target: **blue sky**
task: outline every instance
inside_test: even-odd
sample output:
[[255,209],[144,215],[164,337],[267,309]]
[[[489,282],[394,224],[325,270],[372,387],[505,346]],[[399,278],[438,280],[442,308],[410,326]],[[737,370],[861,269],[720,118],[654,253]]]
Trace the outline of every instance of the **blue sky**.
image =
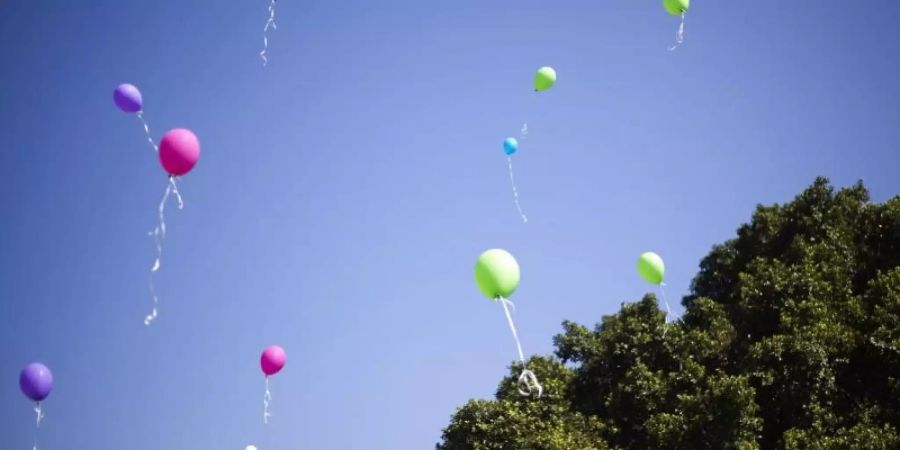
[[[562,319],[592,324],[650,290],[634,274],[637,254],[653,249],[667,260],[670,298],[685,294],[702,256],[749,218],[756,204],[787,201],[821,174],[842,187],[863,178],[878,202],[900,193],[900,83],[900,3],[892,1],[693,2],[684,47],[668,53],[678,22],[655,1],[279,1],[267,68],[259,60],[267,2],[97,2],[0,1],[0,209],[0,448],[30,448],[33,415],[17,384],[18,371],[30,360],[44,361],[57,377],[40,433],[41,449],[244,449],[372,449],[413,450],[432,448],[454,409],[470,398],[490,398],[516,352],[500,307],[480,297],[472,279],[473,260],[485,249],[501,246],[516,255],[523,270],[516,320],[526,353],[549,353]],[[160,276],[161,316],[148,330],[141,321],[151,305],[146,283],[154,249],[148,236],[166,180],[137,120],[113,107],[111,92],[121,81],[139,85],[154,138],[175,126],[193,129],[202,143],[201,161],[180,185],[187,207],[169,212],[170,233]],[[276,342],[288,350],[288,366],[273,379],[273,421],[262,425],[263,379],[257,364],[260,350]],[[514,159],[521,202],[531,221],[523,226],[512,203],[501,142],[528,120],[530,132]],[[559,72],[558,86],[535,99],[530,93],[532,73],[549,64]]]

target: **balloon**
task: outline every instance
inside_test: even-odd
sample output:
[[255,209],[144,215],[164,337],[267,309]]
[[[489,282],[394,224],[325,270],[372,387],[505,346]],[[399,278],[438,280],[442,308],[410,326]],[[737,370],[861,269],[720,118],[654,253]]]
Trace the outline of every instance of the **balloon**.
[[665,265],[661,257],[655,253],[651,252],[646,252],[640,255],[637,265],[639,275],[646,281],[651,284],[660,285],[664,281]]
[[517,262],[511,254],[501,249],[492,249],[480,254],[475,266],[475,278],[478,286],[484,295],[491,299],[499,297],[508,298],[516,289],[520,279],[520,270]]
[[518,141],[514,138],[510,137],[510,138],[505,139],[503,145],[505,154],[510,155],[515,154],[518,148]]
[[162,167],[170,174],[176,176],[180,176],[190,172],[198,160],[200,155],[200,146],[199,141],[194,133],[186,129],[180,128],[168,131],[163,137],[159,146],[159,157]]
[[557,76],[555,70],[551,67],[542,67],[537,72],[535,76],[534,83],[535,91],[539,92],[547,90],[554,86]]
[[663,6],[670,14],[674,15],[679,16],[687,12],[689,8],[690,4],[690,0],[663,0]]
[[119,109],[127,113],[135,113],[142,110],[142,95],[135,85],[124,83],[116,87],[114,91],[114,100]]
[[274,344],[273,346],[267,347],[263,352],[261,356],[261,362],[260,362],[262,370],[266,376],[270,376],[279,372],[284,366],[286,362],[286,354],[283,348]]
[[44,364],[38,363],[30,363],[20,372],[20,388],[25,395],[33,401],[39,402],[48,397],[53,387],[53,377],[51,372]]

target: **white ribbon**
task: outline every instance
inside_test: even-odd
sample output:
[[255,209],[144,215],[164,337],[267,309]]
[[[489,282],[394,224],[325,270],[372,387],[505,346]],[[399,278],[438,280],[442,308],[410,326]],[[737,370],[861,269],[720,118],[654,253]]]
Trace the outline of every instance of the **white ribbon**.
[[515,181],[512,162],[512,158],[509,154],[507,157],[508,161],[508,167],[510,180],[513,193],[514,197],[514,202],[517,209],[524,223],[529,222],[521,207],[519,201],[519,197]]
[[36,415],[36,428],[39,428],[41,422],[44,417],[44,416],[40,402],[36,402],[35,404],[34,411]]
[[166,190],[158,207],[158,212],[159,224],[148,235],[152,236],[157,250],[157,255],[150,270],[150,292],[154,303],[151,313],[146,316],[144,320],[145,326],[149,326],[158,315],[158,297],[155,290],[153,279],[153,275],[160,270],[163,250],[163,246],[166,236],[165,209],[169,196],[174,195],[177,201],[179,211],[185,206],[178,190],[175,176],[170,176]]
[[535,393],[539,399],[542,395],[543,389],[534,373],[527,369],[527,365],[519,338],[510,312],[510,307],[515,312],[515,306],[510,300],[498,295],[497,299],[502,305],[510,328],[517,347],[520,362],[522,362],[523,370],[518,379],[518,390],[521,395],[525,396],[529,396]]
[[33,450],[37,450],[37,436],[39,427],[42,420],[44,416],[40,402],[35,403],[34,411],[36,415],[36,426],[34,434],[33,446]]
[[660,285],[660,291],[663,298],[666,311],[667,321],[672,315],[671,310],[668,302],[664,287],[666,286],[666,284],[661,282]]
[[143,111],[138,111],[136,114],[140,120],[143,126],[147,139],[150,144],[154,149],[154,150],[158,152],[158,148],[153,140],[149,131],[149,128],[147,123],[143,117]]
[[668,330],[668,325],[670,318],[673,322],[679,319],[679,317],[671,313],[671,309],[668,302],[664,287],[667,285],[661,281],[660,285],[660,291],[663,298],[664,303],[666,310],[666,321],[667,325],[664,329],[663,337],[665,337]]
[[681,15],[681,20],[680,25],[676,33],[676,37],[675,44],[669,48],[669,51],[673,51],[679,47],[684,42],[684,38],[685,18],[686,14],[683,12]]
[[266,376],[265,381],[264,406],[264,424],[268,424],[269,417],[271,417],[271,413],[269,411],[270,403],[272,398],[271,393],[269,389],[269,376]]
[[522,396],[530,396],[535,392],[537,398],[542,397],[543,389],[536,376],[532,371],[523,368],[523,370],[518,379],[519,386],[518,391]]
[[268,45],[267,32],[270,27],[274,30],[277,30],[277,25],[275,22],[275,10],[276,0],[271,0],[268,9],[269,13],[269,17],[265,25],[263,32],[264,49],[260,52],[260,56],[263,61],[265,67],[267,64],[267,49]]

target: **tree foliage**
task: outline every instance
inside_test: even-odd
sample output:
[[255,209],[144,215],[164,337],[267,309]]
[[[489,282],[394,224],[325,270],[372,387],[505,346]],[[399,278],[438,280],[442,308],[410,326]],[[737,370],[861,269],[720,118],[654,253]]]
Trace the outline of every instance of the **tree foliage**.
[[736,449],[900,449],[900,197],[874,205],[862,184],[835,192],[826,179],[819,179],[787,205],[758,206],[750,222],[739,227],[737,237],[715,247],[703,260],[684,304],[685,314],[677,323],[667,324],[653,294],[626,306],[591,329],[571,322],[563,323],[563,333],[555,337],[555,357],[534,357],[529,363],[547,388],[542,399],[520,397],[515,388],[518,366],[501,382],[495,400],[472,400],[456,412],[436,448],[446,450]]

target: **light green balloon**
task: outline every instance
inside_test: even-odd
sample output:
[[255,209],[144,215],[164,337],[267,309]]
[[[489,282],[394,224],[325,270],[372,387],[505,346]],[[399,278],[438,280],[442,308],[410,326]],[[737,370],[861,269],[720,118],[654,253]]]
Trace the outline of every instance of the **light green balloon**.
[[535,75],[534,84],[535,91],[539,92],[547,90],[554,86],[557,76],[555,70],[551,67],[541,67]]
[[655,285],[659,285],[663,282],[665,273],[665,265],[661,257],[655,253],[651,252],[646,252],[641,254],[637,264],[638,273],[647,282]]
[[481,254],[475,265],[475,279],[479,288],[486,297],[493,299],[500,297],[508,298],[517,288],[520,278],[520,270],[517,262],[511,254],[501,249],[491,249]]
[[690,6],[690,0],[663,0],[663,5],[666,10],[672,15],[681,16],[682,14],[687,12]]

